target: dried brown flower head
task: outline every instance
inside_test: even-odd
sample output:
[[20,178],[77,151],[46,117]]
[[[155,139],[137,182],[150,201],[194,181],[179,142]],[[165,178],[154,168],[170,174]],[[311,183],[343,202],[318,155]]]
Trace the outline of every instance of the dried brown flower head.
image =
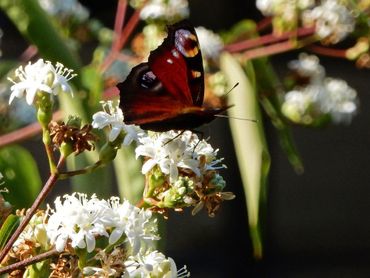
[[52,271],[49,277],[50,278],[67,278],[78,277],[77,274],[79,273],[78,262],[78,258],[75,256],[71,255],[61,254],[58,258],[58,259],[56,263],[51,263],[50,266]]
[[50,134],[55,150],[61,147],[63,143],[64,143],[70,146],[72,150],[77,155],[86,150],[90,151],[94,149],[94,144],[90,141],[96,141],[97,137],[92,133],[90,132],[92,128],[91,124],[86,124],[81,128],[79,124],[76,124],[76,120],[73,124],[71,119],[66,124],[63,122],[59,122],[52,121],[49,125]]

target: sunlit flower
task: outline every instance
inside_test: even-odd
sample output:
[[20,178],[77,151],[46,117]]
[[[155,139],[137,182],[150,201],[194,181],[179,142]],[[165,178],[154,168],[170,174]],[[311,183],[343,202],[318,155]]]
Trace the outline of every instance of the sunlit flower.
[[306,10],[303,15],[303,21],[305,25],[315,25],[316,33],[320,38],[329,43],[336,43],[342,40],[350,33],[354,30],[355,24],[355,20],[352,12],[344,5],[340,1],[334,0],[323,0],[320,5],[310,10]]
[[87,248],[87,252],[92,252],[95,247],[95,236],[99,235],[102,236],[109,237],[105,223],[110,223],[111,211],[107,201],[97,199],[94,194],[89,200],[85,194],[77,193],[73,193],[75,194],[63,196],[64,200],[63,202],[59,196],[55,201],[55,210],[52,210],[46,228],[48,237],[53,245],[54,243],[57,251],[63,251],[68,241],[70,241],[71,246],[74,248]]
[[123,278],[152,277],[176,278],[181,278],[190,277],[190,273],[187,271],[186,266],[178,270],[175,263],[173,259],[169,257],[167,258],[161,253],[157,251],[153,251],[144,255],[140,254],[136,256],[131,256],[127,259],[125,263],[126,269]]
[[137,141],[140,136],[143,132],[138,126],[124,124],[123,119],[123,113],[121,109],[120,109],[118,105],[114,106],[112,101],[103,102],[103,111],[98,112],[93,115],[93,119],[92,126],[95,128],[102,129],[106,127],[110,128],[109,136],[108,137],[109,141],[114,141],[118,137],[121,132],[125,132],[125,138],[123,142],[124,145],[129,145],[133,141]]
[[139,16],[144,20],[158,20],[175,21],[183,19],[189,17],[189,8],[187,0],[150,0],[143,8]]
[[153,241],[159,239],[157,232],[157,226],[156,222],[152,217],[151,211],[138,208],[132,205],[128,201],[124,201],[121,205],[118,198],[110,198],[110,204],[112,212],[111,218],[112,216],[111,225],[114,227],[109,239],[110,244],[115,243],[124,233],[132,248],[132,254],[137,254],[142,249],[150,247]]
[[10,105],[15,97],[20,98],[25,97],[28,104],[32,105],[34,101],[36,94],[40,92],[56,95],[61,91],[72,93],[72,91],[68,83],[69,80],[73,78],[76,74],[72,74],[72,70],[65,68],[61,63],[57,63],[56,69],[50,62],[39,59],[36,63],[32,64],[30,63],[23,68],[21,65],[15,72],[15,75],[19,81],[17,82],[10,78],[9,79],[14,85],[11,86],[11,93],[9,101]]
[[199,162],[193,158],[192,151],[189,144],[188,146],[189,140],[188,134],[183,133],[179,136],[178,132],[171,131],[163,133],[156,133],[151,136],[139,139],[140,144],[136,149],[136,156],[143,156],[149,158],[144,164],[142,170],[144,174],[151,170],[156,165],[158,165],[163,173],[170,176],[170,181],[175,181],[178,176],[178,167],[181,168],[191,169],[195,174],[200,175],[200,172],[198,168]]
[[83,268],[83,273],[89,277],[117,277],[123,272],[124,266],[124,262],[126,258],[126,251],[122,248],[115,248],[112,252],[108,253],[104,250],[100,250],[94,257],[94,259],[100,262],[100,267],[96,266],[88,266]]
[[316,1],[312,0],[257,0],[256,3],[257,8],[266,16],[282,16],[286,20],[291,20],[295,17],[297,10],[304,10],[314,5]]
[[25,259],[35,255],[36,249],[37,248],[44,250],[47,250],[48,246],[48,238],[46,234],[46,228],[44,223],[45,215],[44,211],[38,211],[36,214],[35,213],[26,227],[15,242],[12,247],[11,256],[21,259]]
[[69,17],[73,17],[81,21],[82,21],[86,20],[89,16],[89,11],[76,0],[62,0],[64,1],[56,0],[39,0],[40,6],[47,12],[51,15],[60,17],[64,18]]
[[218,59],[224,45],[222,40],[221,37],[212,31],[201,26],[196,28],[195,28],[198,38],[203,57],[207,58],[208,59]]

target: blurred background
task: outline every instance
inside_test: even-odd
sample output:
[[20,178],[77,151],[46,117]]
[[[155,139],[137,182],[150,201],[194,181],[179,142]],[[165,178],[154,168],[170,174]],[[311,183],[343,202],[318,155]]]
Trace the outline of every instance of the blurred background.
[[[262,260],[257,261],[253,258],[247,223],[246,208],[242,188],[227,120],[218,119],[203,129],[204,133],[211,138],[210,143],[220,150],[219,154],[229,168],[221,172],[227,183],[227,191],[233,191],[237,196],[235,200],[224,203],[221,210],[213,219],[203,212],[193,217],[188,210],[181,214],[171,214],[167,224],[165,254],[174,258],[178,265],[186,264],[194,277],[370,277],[370,222],[368,217],[370,210],[370,152],[369,148],[370,136],[369,126],[370,122],[369,71],[356,69],[353,63],[338,59],[319,57],[328,75],[346,80],[358,93],[360,100],[360,108],[358,114],[349,126],[330,126],[319,129],[294,127],[293,131],[295,140],[304,162],[305,170],[303,174],[297,175],[288,162],[279,145],[275,130],[268,120],[264,122],[272,162],[268,186],[268,202],[264,232],[264,255]],[[216,0],[210,1],[190,0],[190,19],[195,26],[201,25],[220,32],[243,18],[251,18],[257,20],[262,17],[255,7],[255,1],[234,1]],[[0,21],[4,34],[1,47],[4,56],[17,57],[27,46],[14,27],[4,15],[0,13]],[[116,1],[85,1],[80,2],[88,7],[92,17],[98,18],[108,26],[113,27]],[[46,162],[39,140],[32,140],[24,144],[36,157],[40,157],[41,172],[45,181],[48,174]],[[287,61],[297,58],[298,52],[287,53],[271,57],[275,69],[282,77],[287,71]],[[58,186],[59,192],[65,192],[65,187]]]

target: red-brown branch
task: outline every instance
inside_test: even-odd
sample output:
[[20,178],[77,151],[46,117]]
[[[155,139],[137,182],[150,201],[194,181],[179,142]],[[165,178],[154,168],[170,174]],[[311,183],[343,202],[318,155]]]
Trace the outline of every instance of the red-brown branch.
[[347,49],[335,49],[321,46],[315,45],[312,45],[305,47],[314,53],[330,57],[341,58],[346,58],[346,53]]
[[16,263],[0,268],[0,275],[3,274],[11,272],[18,269],[22,269],[29,265],[31,265],[36,263],[47,259],[51,257],[57,256],[60,253],[54,249],[51,250],[46,252],[35,256]]
[[231,44],[225,46],[224,49],[232,53],[246,50],[257,47],[258,46],[275,43],[281,41],[296,37],[299,38],[311,35],[314,33],[314,28],[301,28],[297,30],[284,33],[278,36],[271,34],[266,35],[256,38],[249,39],[244,41]]
[[125,16],[127,8],[127,0],[119,0],[118,3],[116,13],[114,28],[114,40],[112,44],[112,51],[119,51],[119,44],[121,37],[121,31],[123,27],[124,19],[125,21]]
[[[42,132],[42,128],[38,122],[29,125],[4,135],[0,136],[0,147],[20,142],[32,137]],[[53,120],[57,121],[62,119],[63,115],[62,111],[58,111],[53,114]]]

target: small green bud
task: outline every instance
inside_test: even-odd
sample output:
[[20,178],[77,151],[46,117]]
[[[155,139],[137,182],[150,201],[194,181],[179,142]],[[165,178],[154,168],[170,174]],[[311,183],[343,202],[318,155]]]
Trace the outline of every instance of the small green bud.
[[50,96],[50,94],[42,92],[38,92],[37,95],[36,108],[37,106],[37,119],[38,121],[43,127],[47,127],[50,122],[51,122],[52,118],[52,114],[53,102]]
[[116,156],[118,149],[115,145],[112,144],[112,142],[107,142],[101,149],[99,153],[99,160],[104,164],[105,164],[113,160]]
[[215,186],[215,190],[218,192],[222,191],[225,188],[226,184],[226,183],[222,176],[216,173],[212,179],[211,179],[210,183]]
[[80,128],[81,126],[81,122],[82,122],[80,117],[73,115],[69,115],[66,125],[73,127]]
[[73,148],[72,144],[64,141],[60,146],[60,152],[62,156],[66,158],[67,157],[71,154],[73,153]]
[[158,166],[154,167],[153,167],[151,171],[148,174],[147,172],[148,186],[145,196],[147,198],[154,197],[154,193],[157,188],[162,187],[166,180],[166,175],[163,174]]
[[193,193],[194,189],[194,182],[188,177],[179,177],[179,178],[170,189],[165,192],[163,202],[162,202],[164,207],[171,208],[188,206],[192,203],[188,200],[192,198],[189,196]]

